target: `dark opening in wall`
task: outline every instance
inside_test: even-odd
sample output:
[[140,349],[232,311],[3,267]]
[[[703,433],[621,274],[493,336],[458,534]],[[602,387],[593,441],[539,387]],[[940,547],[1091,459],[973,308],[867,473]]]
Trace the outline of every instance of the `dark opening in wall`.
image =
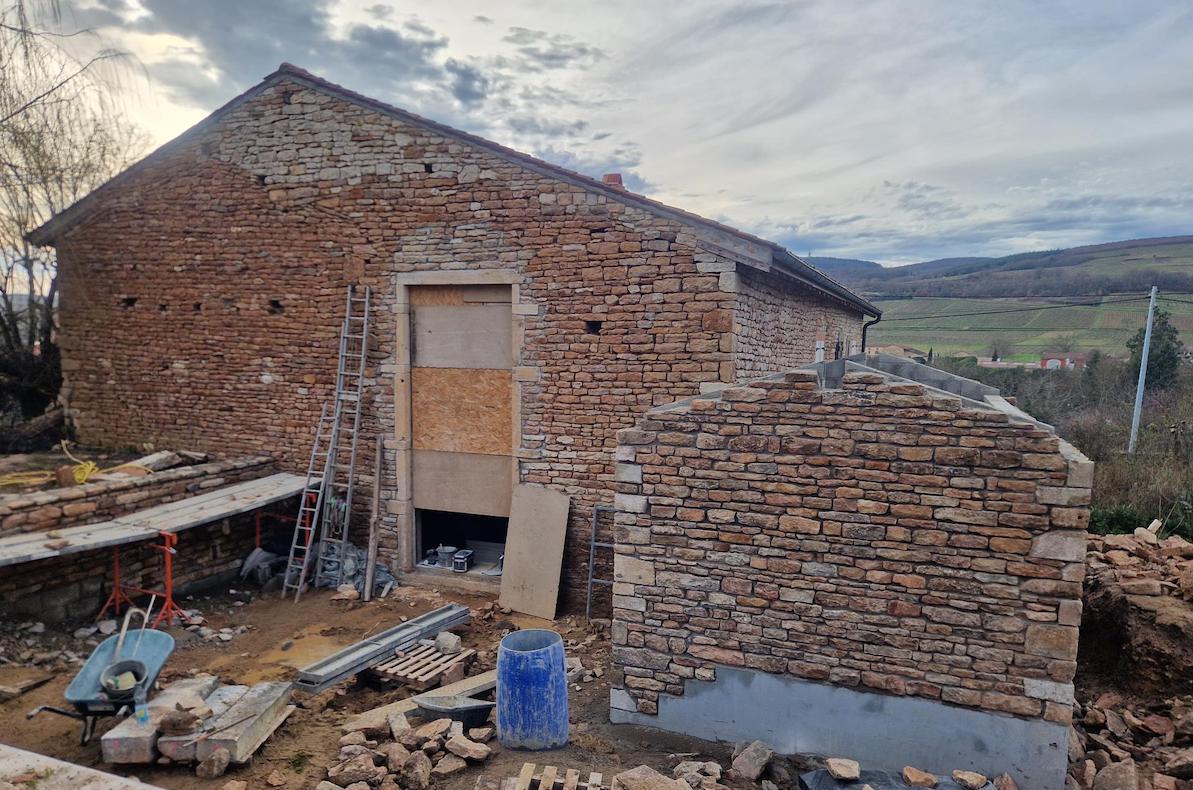
[[202,309],[202,302],[193,302],[193,312],[200,312]]
[[259,174],[255,177],[259,186],[264,186],[266,182],[266,178],[265,175]]
[[585,322],[585,329],[588,334],[600,334],[603,327],[603,321],[599,320],[589,320]]
[[[498,577],[508,526],[508,518],[418,509],[416,513],[416,532],[418,540],[419,566],[425,568],[447,568],[451,565],[438,565],[439,550],[455,549],[471,551],[466,572],[474,575]],[[447,562],[447,553],[443,560]]]
[[283,103],[288,105],[292,103],[292,100],[294,93],[293,91],[283,91],[281,96]]
[[159,312],[168,312],[168,305],[165,303],[159,303]]
[[426,173],[431,173],[433,169],[433,167],[431,163],[424,163],[424,169]]
[[271,314],[280,314],[284,313],[284,307],[279,299],[270,299],[267,310]]
[[135,297],[123,297],[120,301],[121,308],[126,309],[130,309],[134,307],[137,303],[138,299]]

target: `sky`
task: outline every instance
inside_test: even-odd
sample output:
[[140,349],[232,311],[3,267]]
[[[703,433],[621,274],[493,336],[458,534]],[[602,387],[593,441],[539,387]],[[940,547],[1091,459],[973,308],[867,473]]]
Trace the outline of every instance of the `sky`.
[[124,81],[127,111],[157,145],[170,139],[287,61],[346,87],[593,176],[620,171],[629,189],[783,243],[799,255],[854,257],[895,264],[945,257],[1002,254],[1124,239],[1193,233],[1193,4],[1168,0],[973,0],[803,0],[799,2],[604,0],[598,3],[343,0],[78,0],[63,24],[91,28],[103,42],[136,56],[136,78]]

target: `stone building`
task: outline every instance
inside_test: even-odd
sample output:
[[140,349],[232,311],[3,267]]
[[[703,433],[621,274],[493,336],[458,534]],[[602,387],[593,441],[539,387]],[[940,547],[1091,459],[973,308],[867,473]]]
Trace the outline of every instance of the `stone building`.
[[563,589],[575,592],[586,575],[589,518],[595,505],[613,503],[615,435],[651,407],[815,360],[819,351],[831,358],[857,348],[874,307],[776,244],[628,192],[613,178],[597,181],[346,90],[289,65],[285,66],[30,235],[35,242],[56,247],[60,266],[61,342],[68,414],[81,441],[113,446],[153,444],[233,455],[265,453],[290,472],[305,469],[321,406],[331,399],[346,285],[369,286],[374,305],[364,415],[363,487],[371,485],[372,436],[384,443],[382,558],[395,569],[413,569],[424,548],[443,543],[501,545],[514,481],[553,485],[572,497]]
[[1026,788],[1064,787],[1093,464],[1072,447],[984,386],[901,358],[860,356],[764,378],[654,409],[619,435],[613,637],[617,677],[612,697],[612,718],[723,740],[763,739],[783,753],[837,754],[895,770],[909,764],[946,774],[956,768],[1011,773]]

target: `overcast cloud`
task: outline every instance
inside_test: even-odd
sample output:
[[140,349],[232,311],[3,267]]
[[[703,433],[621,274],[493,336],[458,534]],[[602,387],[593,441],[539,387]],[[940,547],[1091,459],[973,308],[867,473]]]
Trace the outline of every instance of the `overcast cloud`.
[[600,3],[342,0],[87,0],[73,17],[136,54],[148,74],[129,110],[158,143],[166,141],[288,60],[345,86],[598,177],[617,170],[636,191],[780,241],[797,253],[866,258],[893,263],[949,256],[998,254],[1135,237],[1193,232],[1193,6],[1166,0],[964,3],[953,0],[756,2],[606,0]]

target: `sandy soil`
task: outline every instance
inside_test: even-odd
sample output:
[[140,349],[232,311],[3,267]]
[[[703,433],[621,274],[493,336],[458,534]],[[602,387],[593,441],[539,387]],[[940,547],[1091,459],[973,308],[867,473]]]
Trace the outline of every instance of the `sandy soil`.
[[[308,594],[300,603],[260,597],[238,607],[228,596],[186,603],[199,609],[213,628],[245,625],[250,629],[230,642],[205,642],[178,628],[173,631],[179,644],[163,674],[163,682],[197,671],[212,672],[228,684],[293,679],[294,669],[410,617],[454,601],[477,608],[489,602],[488,597],[404,586],[385,600],[368,603],[331,601],[328,593]],[[133,776],[164,788],[219,788],[229,779],[246,780],[250,789],[271,787],[264,781],[276,768],[286,779],[286,790],[312,789],[336,760],[341,723],[353,714],[409,695],[404,689],[385,692],[348,682],[315,697],[295,696],[300,707],[246,766],[233,766],[221,780],[201,781],[187,765],[110,767],[100,762],[99,738],[116,720],[102,721],[89,745],[79,746],[80,723],[47,713],[27,722],[25,712],[40,704],[63,705],[62,693],[72,674],[68,672],[15,700],[0,704],[0,739],[7,743],[80,764]],[[643,763],[664,770],[675,753],[695,752],[728,765],[730,747],[630,726],[609,725],[607,674],[571,688],[572,737],[567,748],[531,754],[500,750],[481,768],[472,768],[435,785],[450,790],[470,790],[480,774],[498,777],[513,776],[526,761],[611,774]],[[601,631],[585,646],[585,640],[594,633],[582,618],[562,618],[554,623],[516,614],[474,621],[459,631],[466,645],[479,651],[470,674],[493,668],[499,638],[508,627],[551,627],[561,632],[588,669],[611,667],[607,634]]]

